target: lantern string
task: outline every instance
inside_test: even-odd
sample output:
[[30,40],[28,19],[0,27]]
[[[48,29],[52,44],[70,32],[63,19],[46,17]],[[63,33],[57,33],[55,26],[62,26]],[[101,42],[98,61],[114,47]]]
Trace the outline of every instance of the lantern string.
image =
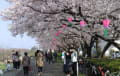
[[62,33],[64,30],[65,29],[67,28],[62,28],[64,29],[60,31],[62,31],[60,34],[58,31],[58,35],[54,38],[57,40],[54,41],[55,47],[56,45],[56,41],[58,41],[58,37],[60,37]]
[[73,28],[74,24],[72,24],[72,21],[70,24]]

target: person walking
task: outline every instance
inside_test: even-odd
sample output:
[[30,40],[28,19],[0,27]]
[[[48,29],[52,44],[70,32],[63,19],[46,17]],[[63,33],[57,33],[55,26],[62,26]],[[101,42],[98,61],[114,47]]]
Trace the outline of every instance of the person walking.
[[29,72],[30,62],[30,57],[29,57],[27,52],[25,52],[24,55],[22,62],[23,66],[24,74],[24,76],[28,76]]
[[45,57],[47,63],[48,61],[48,54],[49,53],[45,52]]
[[64,65],[63,70],[65,74],[65,76],[70,76],[70,69],[71,57],[70,52],[66,51],[64,54]]
[[37,54],[36,59],[38,70],[38,76],[41,76],[42,75],[44,63],[43,62],[43,56],[41,52],[39,51]]
[[71,76],[77,76],[77,52],[73,49],[69,50],[71,51],[71,57],[72,65],[73,75]]
[[57,58],[58,56],[56,50],[53,55],[54,57],[54,62],[57,62]]
[[15,68],[18,69],[19,69],[19,56],[17,51],[15,54]]
[[19,61],[18,59],[18,69],[20,69],[21,63],[21,58],[20,60],[21,56],[18,52]]
[[12,56],[13,68],[15,68],[15,53],[13,53]]
[[48,54],[48,60],[49,64],[52,64],[53,62],[53,54],[51,48]]

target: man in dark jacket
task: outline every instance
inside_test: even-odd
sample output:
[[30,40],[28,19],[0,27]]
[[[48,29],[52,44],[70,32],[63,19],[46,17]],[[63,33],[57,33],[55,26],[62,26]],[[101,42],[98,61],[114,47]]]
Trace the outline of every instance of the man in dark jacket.
[[52,64],[53,62],[53,54],[51,48],[50,51],[48,54],[48,58],[49,64]]
[[55,51],[53,55],[54,55],[54,61],[57,62],[57,52]]

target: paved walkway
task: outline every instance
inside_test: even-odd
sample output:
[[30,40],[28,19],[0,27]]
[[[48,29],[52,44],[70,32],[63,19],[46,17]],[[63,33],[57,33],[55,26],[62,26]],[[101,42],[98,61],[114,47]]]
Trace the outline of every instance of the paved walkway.
[[[57,64],[59,63],[55,63],[53,64],[45,64],[45,66],[43,70],[43,76],[64,76],[63,72],[62,71],[62,65]],[[31,61],[31,70],[29,74],[29,76],[37,76],[37,69],[35,64],[35,60],[33,58]],[[18,71],[14,70],[9,72],[8,72],[3,76],[25,76],[23,74],[23,70],[16,70]]]
[[14,70],[6,72],[3,76],[16,76],[16,74],[20,71],[18,70]]
[[63,72],[62,71],[62,65],[56,64],[52,64],[45,66],[45,67],[43,76],[64,76]]

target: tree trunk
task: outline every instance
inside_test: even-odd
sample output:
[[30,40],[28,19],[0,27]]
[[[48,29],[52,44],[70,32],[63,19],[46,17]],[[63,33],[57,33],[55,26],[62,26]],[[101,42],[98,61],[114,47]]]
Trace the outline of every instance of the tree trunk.
[[86,53],[86,49],[83,50],[83,55],[81,56],[85,57]]
[[95,34],[96,37],[108,42],[109,43],[114,46],[120,50],[120,44],[117,43],[113,41],[116,41],[113,39],[108,39],[97,34]]
[[85,44],[84,48],[86,49],[87,57],[91,58],[91,48],[84,39],[84,44]]
[[81,42],[81,48],[83,53],[82,56],[85,57],[86,51],[83,44]]
[[111,45],[112,44],[108,42],[105,46],[102,52],[101,57],[102,59],[104,55],[107,50]]
[[90,59],[91,57],[91,51],[92,47],[88,47],[87,50],[87,54]]
[[91,57],[91,54],[92,48],[96,39],[94,35],[93,37],[92,35],[90,45],[88,47],[87,51],[88,57],[92,58]]
[[97,57],[100,57],[101,53],[100,41],[98,38],[96,41],[96,45]]

